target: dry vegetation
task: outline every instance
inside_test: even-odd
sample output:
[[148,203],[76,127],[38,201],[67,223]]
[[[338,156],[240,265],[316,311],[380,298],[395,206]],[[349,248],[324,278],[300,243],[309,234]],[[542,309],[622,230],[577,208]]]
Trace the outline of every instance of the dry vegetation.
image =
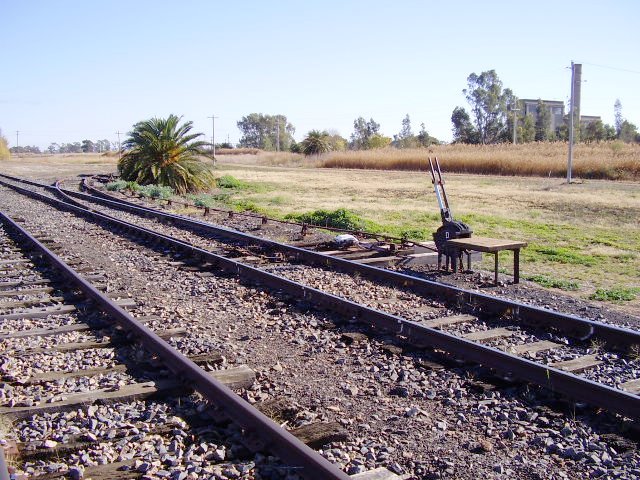
[[216,155],[256,155],[264,151],[260,149],[256,148],[216,148]]
[[[518,145],[507,144],[487,145],[468,145],[464,144],[438,145],[423,149],[387,149],[356,151],[331,152],[321,157],[320,166],[328,168],[338,168],[424,171],[428,169],[428,156],[438,156],[443,170],[450,172],[502,175],[560,177],[566,176],[568,145],[562,142],[543,143],[541,142]],[[576,145],[574,149],[573,173],[575,177],[591,179],[640,179],[640,145],[614,141]]]

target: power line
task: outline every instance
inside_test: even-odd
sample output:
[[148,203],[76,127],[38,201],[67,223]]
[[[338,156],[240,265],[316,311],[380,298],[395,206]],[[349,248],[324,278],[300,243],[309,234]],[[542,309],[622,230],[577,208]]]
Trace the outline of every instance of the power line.
[[640,71],[633,70],[622,68],[609,66],[598,64],[590,63],[586,62],[582,62],[583,64],[613,70],[625,72],[629,73],[640,74]]

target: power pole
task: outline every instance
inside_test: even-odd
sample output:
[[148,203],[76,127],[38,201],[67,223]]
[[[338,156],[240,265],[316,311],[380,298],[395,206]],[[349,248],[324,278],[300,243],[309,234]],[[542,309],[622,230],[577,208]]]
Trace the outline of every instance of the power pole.
[[19,158],[19,131],[16,131],[16,153]]
[[121,132],[117,131],[116,133],[118,137],[118,149],[119,159],[121,159],[121,147],[120,136]]
[[279,122],[279,118],[276,119],[277,133],[276,151],[279,152],[280,148],[280,133]]
[[217,117],[213,113],[212,116],[206,118],[211,118],[212,120],[212,154],[213,164],[215,165],[216,160],[215,155],[215,120]]
[[516,136],[517,116],[517,112],[521,111],[520,110],[520,109],[514,107],[512,108],[513,116],[513,143],[515,146],[517,137]]
[[578,129],[580,125],[580,116],[581,76],[582,64],[575,64],[572,60],[571,65],[572,74],[571,83],[570,114],[569,125],[569,147],[567,173],[567,183],[570,184],[572,180],[573,145],[574,143],[574,128],[576,115],[578,119]]

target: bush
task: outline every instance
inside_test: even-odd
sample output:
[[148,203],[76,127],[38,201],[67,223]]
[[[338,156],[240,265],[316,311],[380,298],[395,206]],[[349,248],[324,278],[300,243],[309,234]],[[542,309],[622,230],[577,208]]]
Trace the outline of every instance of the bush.
[[244,188],[248,185],[246,183],[230,175],[224,175],[216,180],[216,181],[219,188],[240,189]]
[[127,189],[132,193],[140,192],[141,191],[143,187],[136,182],[134,181],[127,181],[126,189]]
[[311,212],[300,214],[290,214],[284,218],[293,219],[300,222],[319,226],[323,226],[347,230],[363,230],[367,226],[367,222],[355,213],[343,208],[340,208],[333,211],[324,210],[322,209]]
[[588,297],[593,300],[606,301],[631,301],[635,299],[637,294],[640,293],[640,288],[612,287],[614,288],[608,289],[598,288],[595,293]]
[[174,192],[172,188],[167,186],[151,185],[146,185],[140,189],[140,193],[145,196],[155,199],[167,199],[173,196]]
[[581,287],[577,282],[573,281],[569,281],[551,278],[544,275],[533,275],[525,277],[528,280],[534,282],[544,287],[551,288],[555,288],[563,290],[577,290]]
[[127,182],[123,180],[118,180],[116,181],[110,182],[106,184],[106,189],[109,191],[118,191],[118,192],[127,188],[129,182]]
[[190,196],[195,206],[200,207],[212,207],[215,202],[215,198],[210,195],[202,194],[200,195],[196,195]]

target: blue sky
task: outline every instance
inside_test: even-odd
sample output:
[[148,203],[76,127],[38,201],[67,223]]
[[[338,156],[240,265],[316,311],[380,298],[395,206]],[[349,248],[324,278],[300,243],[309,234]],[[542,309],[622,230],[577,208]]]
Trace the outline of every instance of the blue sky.
[[211,135],[211,113],[216,114],[216,141],[240,139],[236,121],[252,112],[286,115],[295,127],[298,141],[311,129],[332,129],[349,138],[355,117],[362,116],[378,121],[384,134],[391,136],[400,130],[403,115],[409,113],[415,132],[423,121],[429,133],[443,140],[451,140],[451,112],[457,105],[468,107],[462,93],[468,74],[495,68],[503,83],[521,98],[569,99],[571,60],[583,64],[582,114],[601,116],[606,123],[613,123],[613,103],[620,98],[625,118],[640,126],[640,27],[640,4],[637,0],[585,1],[385,1],[190,1],[76,1],[0,0],[3,69],[0,75],[0,127],[12,146],[16,140],[15,131],[20,130],[20,144],[39,145],[105,138],[116,141],[116,131],[127,132],[136,121],[174,113],[194,122],[195,130]]

